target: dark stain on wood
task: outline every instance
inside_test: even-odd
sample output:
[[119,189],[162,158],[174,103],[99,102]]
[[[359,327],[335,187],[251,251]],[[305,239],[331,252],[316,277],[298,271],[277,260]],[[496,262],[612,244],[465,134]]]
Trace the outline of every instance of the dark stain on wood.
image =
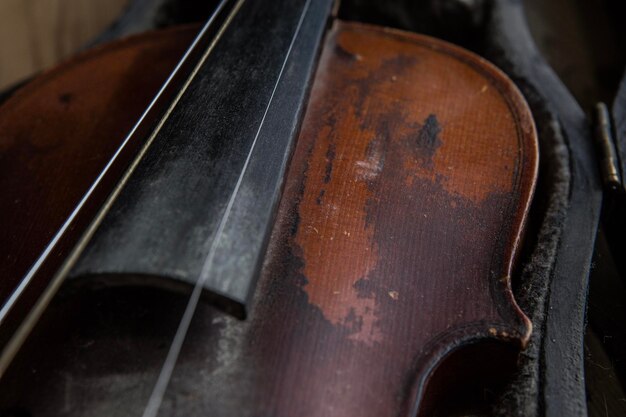
[[59,102],[67,107],[72,102],[73,98],[73,94],[71,93],[66,92],[59,95]]
[[322,203],[325,192],[325,190],[323,189],[321,189],[316,200],[316,203],[319,205],[323,204]]
[[332,171],[333,167],[333,163],[336,155],[335,146],[333,143],[330,143],[327,150],[326,155],[326,166],[325,170],[324,181],[325,183],[329,183],[331,179]]
[[426,156],[427,160],[431,160],[435,152],[442,145],[439,135],[442,129],[435,114],[430,114],[424,122],[419,132],[417,140],[417,145]]
[[360,57],[356,54],[350,52],[341,47],[341,45],[335,45],[334,47],[336,56],[340,58],[340,59],[344,59],[348,61],[358,61]]

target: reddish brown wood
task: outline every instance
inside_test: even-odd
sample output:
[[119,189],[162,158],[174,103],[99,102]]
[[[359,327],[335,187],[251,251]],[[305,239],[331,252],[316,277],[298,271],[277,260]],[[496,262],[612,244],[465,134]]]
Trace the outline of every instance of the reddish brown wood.
[[[537,145],[531,114],[516,88],[502,73],[473,54],[432,38],[337,21],[327,37],[305,119],[292,161],[262,276],[248,321],[238,321],[204,304],[199,308],[164,403],[162,415],[261,416],[412,416],[417,404],[422,416],[444,413],[484,395],[482,389],[499,381],[514,365],[517,353],[529,339],[530,324],[513,300],[509,278],[536,177]],[[92,409],[140,413],[161,363],[162,343],[151,335],[164,331],[158,318],[167,316],[169,310],[156,309],[139,328],[156,329],[143,339],[133,332],[118,334],[109,325],[101,327],[104,343],[80,343],[58,362],[61,368],[34,389],[18,367],[8,371],[14,386],[24,386],[0,404],[32,403],[38,415],[53,415],[61,406],[68,416]],[[129,392],[107,382],[120,375],[141,382],[131,400],[119,403]],[[18,362],[37,370],[37,362],[50,360],[45,356],[16,358]],[[69,375],[80,390],[77,396],[54,375]],[[45,392],[50,403],[37,402],[37,392]],[[95,337],[91,323],[82,323],[90,338]],[[104,350],[103,360],[92,360],[98,349]],[[103,310],[98,304],[93,313],[102,320]],[[139,354],[137,361],[128,360],[129,351]],[[143,70],[126,76],[139,78]]]
[[[476,56],[431,38],[354,24],[338,23],[328,36],[299,141],[293,159],[255,316],[272,338],[262,339],[275,344],[277,328],[292,327],[289,343],[272,348],[261,361],[277,365],[272,382],[272,392],[289,393],[290,402],[275,400],[286,409],[279,415],[408,415],[430,376],[448,353],[479,341],[496,340],[523,346],[528,339],[531,325],[513,300],[509,280],[513,261],[537,172],[537,146],[532,118],[519,92],[503,74]],[[298,289],[305,304],[283,309],[279,300],[268,309],[262,299],[285,293],[284,287]],[[470,355],[463,360],[478,361],[478,356]],[[266,314],[277,319],[268,323]]]

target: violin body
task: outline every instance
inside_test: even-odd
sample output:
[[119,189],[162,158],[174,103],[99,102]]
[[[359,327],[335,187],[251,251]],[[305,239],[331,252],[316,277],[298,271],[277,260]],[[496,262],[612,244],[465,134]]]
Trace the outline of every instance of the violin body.
[[[159,415],[264,416],[425,416],[484,411],[515,368],[518,353],[528,342],[532,326],[513,298],[510,284],[537,175],[537,140],[531,113],[516,87],[495,67],[473,54],[433,38],[335,20],[325,38],[261,272],[248,317],[242,321],[205,302],[198,306]],[[12,213],[6,240],[36,230],[15,263],[26,262],[54,233],[111,156],[178,61],[197,30],[191,26],[138,36],[89,52],[38,78],[11,97],[0,109],[0,144],[5,160],[3,178],[12,178],[18,198],[2,202],[25,206],[1,208],[3,213]],[[4,410],[29,410],[33,416],[72,415],[141,415],[164,358],[164,341],[173,337],[186,295],[170,290],[166,281],[139,277],[78,276],[67,282],[0,381],[0,404]],[[59,356],[51,366],[51,352]]]

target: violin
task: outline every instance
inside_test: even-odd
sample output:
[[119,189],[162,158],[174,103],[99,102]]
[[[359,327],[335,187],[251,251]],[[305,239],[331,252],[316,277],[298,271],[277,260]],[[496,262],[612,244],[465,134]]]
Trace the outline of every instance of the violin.
[[277,416],[427,416],[485,412],[518,367],[519,353],[528,345],[533,325],[515,301],[511,287],[537,177],[538,146],[533,117],[522,94],[505,74],[480,56],[436,38],[336,18],[331,0],[263,1],[223,0],[204,27],[185,26],[137,35],[94,48],[43,74],[17,91],[0,107],[1,270],[0,355],[0,405],[7,415]]

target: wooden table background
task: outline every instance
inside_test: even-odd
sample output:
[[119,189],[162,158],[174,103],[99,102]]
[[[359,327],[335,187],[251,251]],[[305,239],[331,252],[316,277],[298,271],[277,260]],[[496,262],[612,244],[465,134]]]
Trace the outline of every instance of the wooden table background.
[[0,91],[18,82],[43,69],[48,68],[79,49],[113,22],[127,4],[129,0],[0,0]]

